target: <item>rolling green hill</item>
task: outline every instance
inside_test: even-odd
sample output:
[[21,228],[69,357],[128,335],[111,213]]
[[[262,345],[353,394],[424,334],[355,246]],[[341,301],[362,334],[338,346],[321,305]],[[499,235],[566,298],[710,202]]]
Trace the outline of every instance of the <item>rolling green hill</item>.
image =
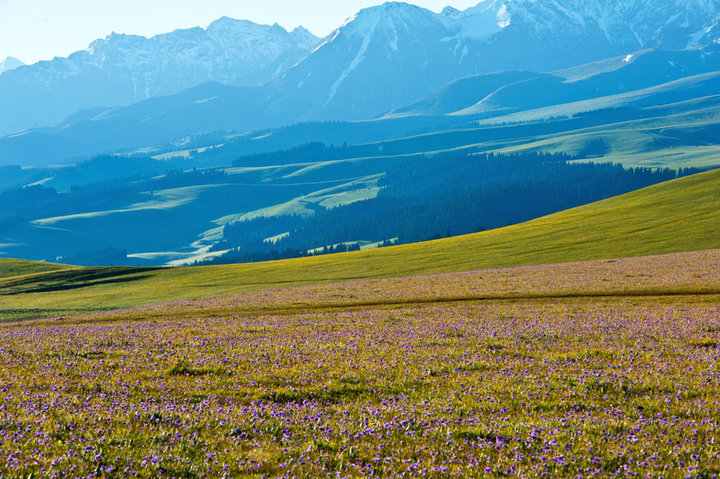
[[17,319],[89,310],[106,309],[275,288],[373,278],[612,258],[720,248],[720,170],[714,170],[641,190],[525,223],[487,232],[429,242],[366,251],[265,263],[190,268],[156,269],[101,268],[43,273],[20,277],[0,279],[0,319]]
[[0,279],[25,275],[71,269],[74,267],[51,263],[30,261],[5,258],[0,258]]

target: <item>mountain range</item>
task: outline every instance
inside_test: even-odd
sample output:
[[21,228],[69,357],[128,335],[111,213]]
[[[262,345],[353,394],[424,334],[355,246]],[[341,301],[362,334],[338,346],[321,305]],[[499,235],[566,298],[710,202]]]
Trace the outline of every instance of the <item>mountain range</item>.
[[[429,130],[442,130],[452,124],[460,127],[478,120],[570,103],[579,103],[571,109],[576,113],[602,108],[645,105],[687,100],[720,92],[720,79],[712,73],[720,71],[720,45],[712,44],[687,50],[648,50],[551,73],[512,71],[473,75],[450,82],[415,102],[392,110],[373,121],[356,122],[348,135],[326,137],[323,126],[303,128],[304,134],[296,136],[292,143],[275,144],[279,149],[313,141],[320,141],[338,144],[396,138]],[[125,107],[80,111],[54,127],[31,130],[0,139],[0,165],[19,164],[24,166],[75,163],[93,155],[116,152],[172,151],[199,133],[220,132],[209,136],[203,146],[222,144],[217,153],[230,149],[238,155],[253,151],[266,140],[247,142],[247,138],[280,138],[279,131],[295,119],[289,112],[273,112],[269,107],[271,86],[251,87],[235,87],[214,83],[207,83],[174,95],[153,98]],[[234,160],[231,153],[201,166],[217,166]],[[239,140],[225,140],[228,135]],[[243,147],[234,146],[239,141]]]
[[0,135],[29,128],[52,126],[79,110],[90,109],[97,112],[162,95],[168,95],[207,82],[257,89],[234,94],[255,99],[239,109],[234,128],[249,130],[301,121],[370,119],[418,100],[449,82],[470,75],[507,70],[546,72],[651,48],[676,49],[710,44],[720,37],[720,2],[716,0],[611,0],[603,1],[513,0],[485,0],[463,12],[449,7],[440,14],[406,3],[390,3],[362,10],[322,41],[301,27],[290,33],[278,26],[264,26],[223,17],[205,29],[180,30],[150,38],[114,34],[69,57],[40,63],[0,76]]
[[630,2],[623,0],[592,1],[520,0],[510,1],[486,0],[464,11],[448,8],[438,14],[416,6],[402,3],[389,3],[363,10],[333,33],[310,55],[287,72],[276,83],[278,92],[269,102],[278,113],[292,105],[297,108],[300,120],[335,119],[367,119],[419,99],[450,81],[474,74],[510,70],[551,71],[649,48],[677,49],[708,42],[720,12],[720,3],[716,0],[642,0]]
[[224,17],[212,23],[207,29],[197,28],[181,30],[148,38],[131,35],[111,34],[107,38],[95,41],[87,49],[75,53],[66,58],[57,58],[3,74],[0,78],[0,135],[34,127],[53,125],[80,109],[126,105],[160,95],[172,94],[208,81],[220,82],[230,85],[250,86],[266,83],[285,71],[311,50],[320,41],[303,27],[290,32],[277,25],[267,26]]

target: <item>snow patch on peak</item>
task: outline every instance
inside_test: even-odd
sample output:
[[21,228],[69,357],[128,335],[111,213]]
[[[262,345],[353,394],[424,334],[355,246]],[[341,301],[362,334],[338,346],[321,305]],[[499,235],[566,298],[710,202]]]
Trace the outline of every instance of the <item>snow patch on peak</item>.
[[512,20],[510,12],[506,4],[503,0],[483,0],[477,5],[462,12],[456,12],[453,16],[454,19],[460,22],[462,35],[469,38],[485,38],[500,32],[511,24]]
[[498,21],[498,26],[501,28],[505,28],[511,25],[511,17],[509,13],[506,5],[502,5],[498,10],[496,14]]

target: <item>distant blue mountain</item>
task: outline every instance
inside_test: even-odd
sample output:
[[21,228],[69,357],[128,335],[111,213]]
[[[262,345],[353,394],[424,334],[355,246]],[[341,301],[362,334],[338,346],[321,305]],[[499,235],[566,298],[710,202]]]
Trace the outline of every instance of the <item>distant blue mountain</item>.
[[395,110],[387,116],[452,114],[459,115],[469,115],[513,112],[613,95],[638,90],[688,77],[710,72],[720,71],[720,45],[711,45],[707,47],[680,51],[648,50],[606,61],[601,64],[586,65],[582,70],[586,76],[577,77],[580,67],[550,74],[523,72],[510,72],[472,76],[455,81],[415,103]]
[[0,62],[0,74],[14,70],[20,67],[26,65],[21,61],[12,57],[7,57],[6,59]]
[[[680,82],[642,94],[643,104],[658,104],[672,100],[679,101],[717,93],[719,87],[717,77],[702,74],[720,71],[720,46],[684,51],[647,51],[609,63],[616,66],[610,69],[593,66],[599,73],[570,81],[565,78],[573,72],[546,74],[527,72],[509,72],[473,76],[454,81],[412,105],[395,109],[386,118],[420,118],[409,122],[378,123],[377,127],[364,130],[377,132],[361,141],[372,141],[420,132],[424,129],[447,128],[464,116],[486,117],[637,91],[685,78],[694,79],[684,83]],[[35,165],[78,162],[82,157],[111,152],[130,152],[199,133],[221,130],[242,131],[277,127],[294,122],[296,118],[290,112],[272,113],[267,107],[277,93],[270,86],[245,88],[208,83],[175,95],[154,98],[126,107],[79,112],[56,127],[32,130],[0,139],[0,158],[8,159],[5,164]],[[639,98],[631,97],[626,103],[639,102]],[[298,138],[296,144],[305,142]]]
[[451,81],[472,75],[513,70],[522,71],[548,72],[615,56],[623,56],[645,49],[685,49],[701,44],[712,44],[715,38],[712,29],[720,13],[720,0],[513,0],[486,0],[463,12],[449,8],[438,14],[406,3],[389,3],[363,10],[333,33],[309,55],[274,82],[276,93],[272,98],[271,111],[281,115],[289,109],[295,111],[299,120],[354,120],[371,118],[416,101]]
[[67,58],[58,58],[0,74],[0,135],[28,128],[53,125],[80,109],[126,105],[160,95],[172,94],[211,81],[240,86],[249,86],[267,83],[293,65],[318,44],[319,40],[302,27],[290,33],[278,25],[270,26],[258,25],[251,22],[223,18],[211,24],[207,29],[193,28],[147,38],[139,36],[114,34],[94,42],[87,49],[74,53]]

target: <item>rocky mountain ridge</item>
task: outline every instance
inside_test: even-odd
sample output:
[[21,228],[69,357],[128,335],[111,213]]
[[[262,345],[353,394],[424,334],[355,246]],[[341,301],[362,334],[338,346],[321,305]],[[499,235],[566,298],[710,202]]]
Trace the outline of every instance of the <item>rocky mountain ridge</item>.
[[0,78],[0,134],[35,127],[53,125],[80,109],[125,105],[162,95],[172,94],[210,81],[239,86],[259,85],[270,81],[300,60],[318,43],[319,39],[303,28],[289,32],[278,25],[269,26],[225,17],[212,23],[207,29],[197,28],[180,30],[148,38],[134,35],[112,34],[91,44],[88,49],[76,52],[66,58],[57,58],[4,74]]

